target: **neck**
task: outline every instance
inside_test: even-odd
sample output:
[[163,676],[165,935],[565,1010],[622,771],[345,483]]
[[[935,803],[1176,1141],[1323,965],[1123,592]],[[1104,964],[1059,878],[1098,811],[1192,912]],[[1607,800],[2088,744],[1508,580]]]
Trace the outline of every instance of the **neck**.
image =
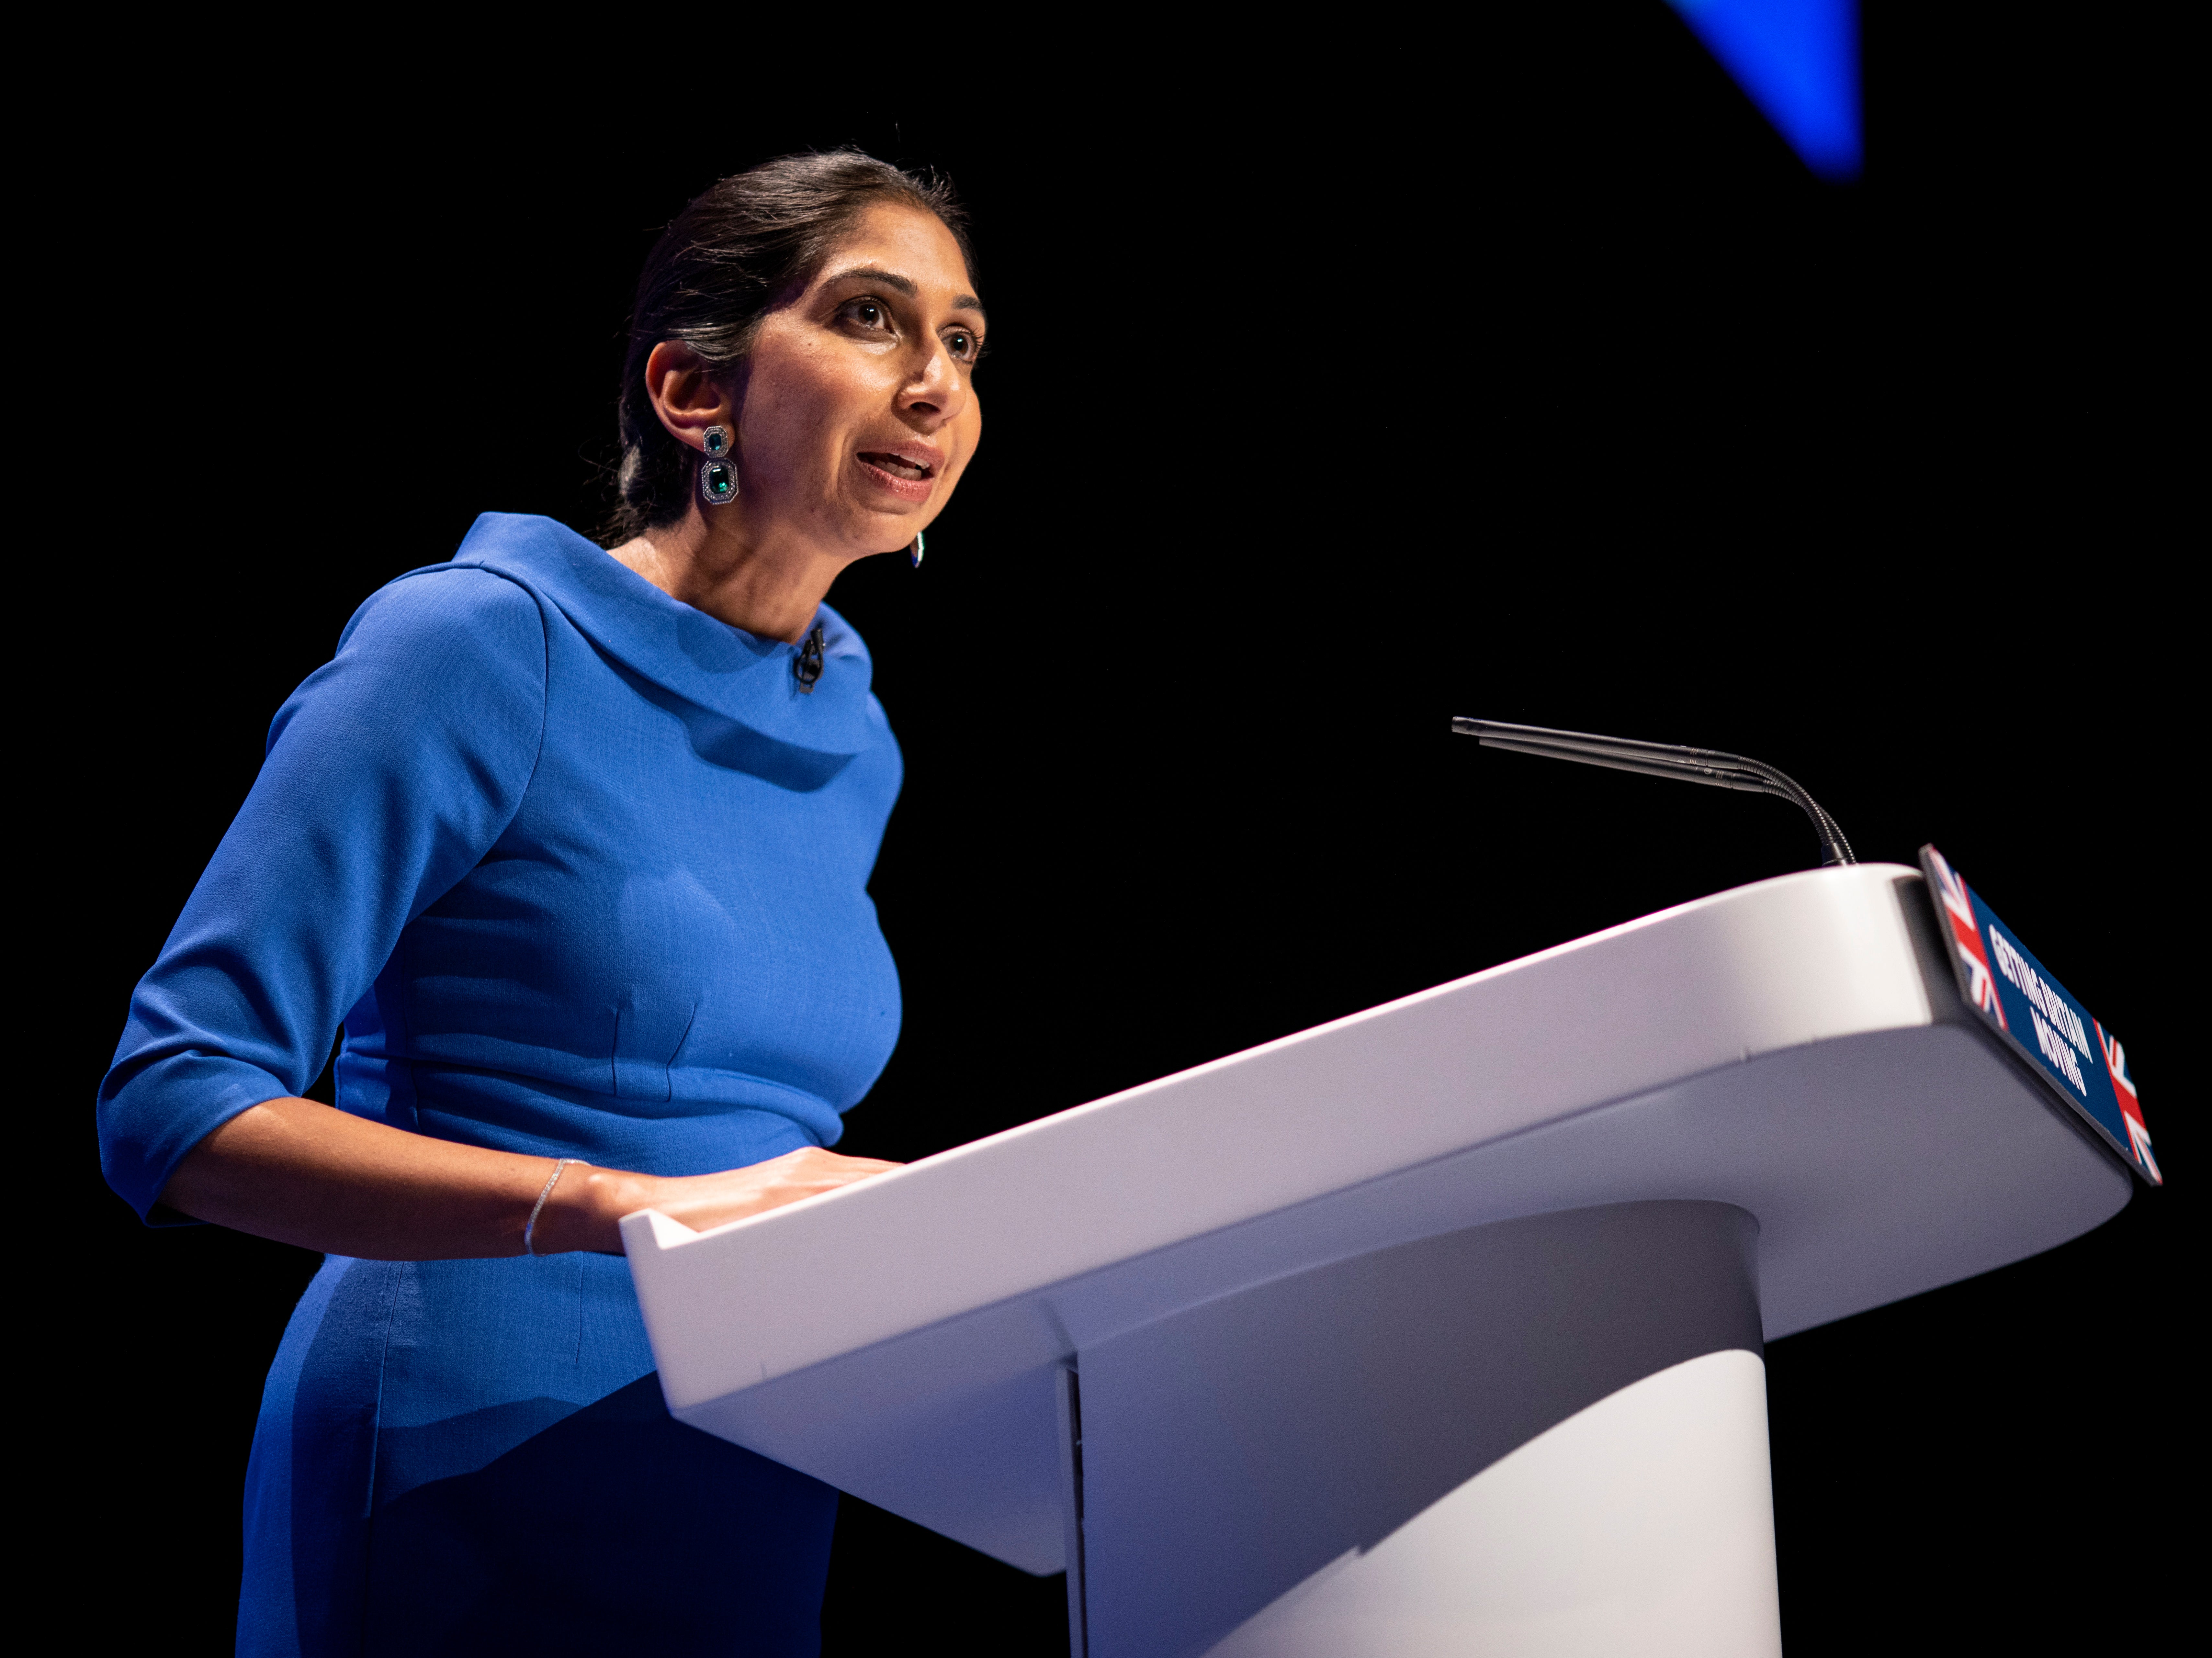
[[647,532],[612,550],[613,556],[669,596],[754,635],[797,643],[802,639],[844,562],[793,537],[758,532],[743,517],[744,502],[715,507],[711,524],[696,502],[682,521]]

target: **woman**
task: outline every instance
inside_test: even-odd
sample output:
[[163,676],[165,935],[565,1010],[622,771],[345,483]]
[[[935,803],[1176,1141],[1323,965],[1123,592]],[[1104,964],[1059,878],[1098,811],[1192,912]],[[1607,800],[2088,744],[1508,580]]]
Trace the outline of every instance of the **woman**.
[[[546,519],[486,514],[450,561],[397,580],[362,606],[337,651],[276,714],[261,774],[135,999],[99,1111],[107,1178],[150,1222],[210,1221],[329,1253],[291,1322],[267,1384],[248,1473],[240,1652],[815,1652],[836,1492],[667,1417],[620,1250],[618,1218],[648,1206],[704,1228],[870,1177],[891,1165],[823,1151],[888,1059],[900,1022],[897,981],[865,887],[902,773],[860,640],[822,600],[838,572],[860,556],[921,547],[981,437],[971,376],[985,331],[958,210],[945,187],[852,152],[775,161],[714,185],[671,224],[641,276],[622,395],[619,529],[611,552]],[[335,1109],[302,1098],[343,1017]]]

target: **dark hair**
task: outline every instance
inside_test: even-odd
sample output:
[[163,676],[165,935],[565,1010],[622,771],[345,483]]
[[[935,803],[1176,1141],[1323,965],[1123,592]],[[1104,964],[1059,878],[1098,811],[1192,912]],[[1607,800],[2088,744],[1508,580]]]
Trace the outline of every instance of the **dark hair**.
[[643,381],[647,359],[657,343],[676,339],[692,348],[712,374],[726,373],[744,361],[764,313],[814,276],[840,237],[867,208],[887,201],[934,214],[952,234],[974,275],[965,214],[947,179],[915,175],[854,149],[776,159],[720,181],[690,203],[661,234],[642,269],[632,314],[617,413],[622,456],[616,480],[619,499],[605,531],[610,545],[683,518],[692,497],[698,455],[667,434],[653,407]]

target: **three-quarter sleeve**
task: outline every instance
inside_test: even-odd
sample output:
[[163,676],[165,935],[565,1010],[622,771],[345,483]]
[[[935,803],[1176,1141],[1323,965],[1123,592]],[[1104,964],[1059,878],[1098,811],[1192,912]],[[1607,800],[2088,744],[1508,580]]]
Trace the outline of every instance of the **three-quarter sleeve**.
[[371,598],[349,623],[333,660],[302,683],[273,720],[263,768],[151,969],[137,987],[115,1060],[99,1091],[98,1122],[104,1171],[111,1185],[145,1217],[180,1160],[213,1128],[261,1101],[301,1094],[322,1070],[337,1027],[388,961],[404,928],[477,865],[514,817],[536,765],[544,729],[547,682],[546,625],[531,592],[489,569],[447,566],[403,578]]

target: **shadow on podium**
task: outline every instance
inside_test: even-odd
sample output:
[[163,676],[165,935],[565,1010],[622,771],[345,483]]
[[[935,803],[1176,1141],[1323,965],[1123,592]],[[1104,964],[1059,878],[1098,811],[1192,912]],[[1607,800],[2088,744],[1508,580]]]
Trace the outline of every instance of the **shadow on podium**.
[[846,1494],[841,1499],[823,1619],[823,1658],[859,1658],[902,1652],[1022,1655],[1048,1658],[1069,1651],[1065,1575],[1036,1577]]

